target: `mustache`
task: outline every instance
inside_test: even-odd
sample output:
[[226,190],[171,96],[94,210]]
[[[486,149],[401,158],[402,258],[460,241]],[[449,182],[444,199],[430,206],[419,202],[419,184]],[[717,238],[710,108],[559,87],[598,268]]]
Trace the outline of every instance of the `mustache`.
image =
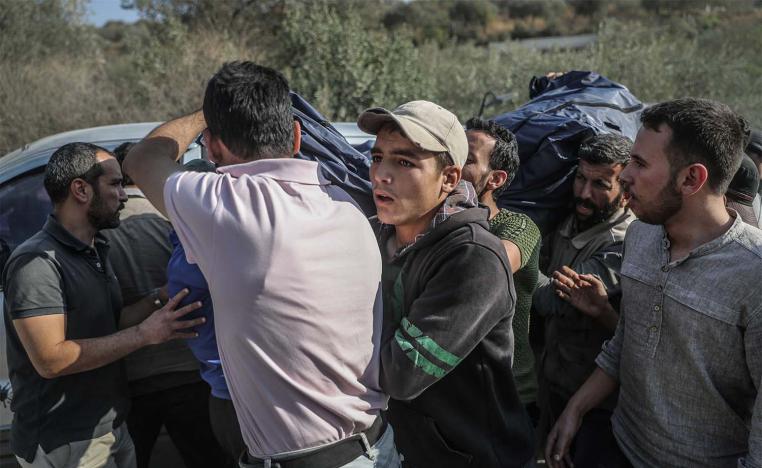
[[591,210],[597,210],[597,206],[592,203],[591,201],[578,197],[574,197],[574,201],[576,205],[580,205]]

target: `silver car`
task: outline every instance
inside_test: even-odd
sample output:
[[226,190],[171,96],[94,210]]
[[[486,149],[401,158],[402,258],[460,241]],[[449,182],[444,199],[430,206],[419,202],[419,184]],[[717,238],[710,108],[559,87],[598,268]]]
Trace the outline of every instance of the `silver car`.
[[[62,145],[73,142],[90,142],[111,150],[125,142],[138,142],[161,122],[103,126],[61,133],[38,140],[0,158],[0,272],[11,251],[41,229],[51,209],[51,204],[43,185],[44,169],[52,153]],[[0,320],[0,468],[17,467],[16,460],[10,450],[9,441],[10,426],[12,418],[9,402],[12,396],[7,366],[4,320]],[[151,462],[151,466],[183,466],[176,454],[164,433],[156,445]],[[364,133],[353,123],[336,123],[335,127],[350,144],[365,149],[374,137]],[[202,157],[202,146],[193,142],[183,157],[182,163]],[[2,311],[4,296],[0,285],[0,311]]]

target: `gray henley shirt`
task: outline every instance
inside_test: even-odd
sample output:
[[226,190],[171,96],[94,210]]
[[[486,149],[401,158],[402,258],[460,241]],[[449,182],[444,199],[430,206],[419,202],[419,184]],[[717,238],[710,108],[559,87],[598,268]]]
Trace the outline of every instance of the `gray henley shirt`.
[[605,343],[596,364],[620,383],[619,400],[612,419],[614,433],[623,451],[634,466],[762,467],[762,401],[757,397],[762,374],[762,289],[758,286],[762,273],[762,231],[747,225],[737,216],[734,224],[721,236],[695,249],[686,258],[671,262],[669,258],[669,243],[664,228],[636,221],[630,226],[625,239],[625,252],[621,272],[623,293],[620,322],[613,338]]

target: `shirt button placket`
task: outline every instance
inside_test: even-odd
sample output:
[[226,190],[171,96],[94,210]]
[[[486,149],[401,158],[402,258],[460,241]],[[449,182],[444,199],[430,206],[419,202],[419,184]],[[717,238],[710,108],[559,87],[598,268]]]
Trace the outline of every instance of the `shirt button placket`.
[[655,295],[655,302],[652,308],[651,315],[651,324],[648,328],[648,339],[651,357],[655,357],[660,336],[660,325],[662,324],[663,314],[663,308],[664,296],[663,291],[664,287],[662,285],[666,283],[666,278],[670,268],[666,265],[661,268],[664,273],[663,277],[659,277],[659,283],[656,287],[658,294]]

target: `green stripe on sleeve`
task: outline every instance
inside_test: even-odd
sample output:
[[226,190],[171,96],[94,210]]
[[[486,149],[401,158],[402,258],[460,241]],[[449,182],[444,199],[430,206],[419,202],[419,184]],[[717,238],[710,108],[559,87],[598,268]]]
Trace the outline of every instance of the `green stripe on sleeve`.
[[413,362],[415,366],[421,369],[428,374],[440,378],[445,375],[445,371],[431,362],[418,352],[408,340],[404,337],[398,328],[395,333],[395,338],[399,346],[405,353],[408,358]]
[[421,330],[414,326],[406,317],[402,319],[401,323],[406,332],[412,337],[425,349],[443,363],[449,365],[450,367],[454,367],[462,360],[459,357],[449,352],[437,344],[434,340],[427,336],[422,334]]

